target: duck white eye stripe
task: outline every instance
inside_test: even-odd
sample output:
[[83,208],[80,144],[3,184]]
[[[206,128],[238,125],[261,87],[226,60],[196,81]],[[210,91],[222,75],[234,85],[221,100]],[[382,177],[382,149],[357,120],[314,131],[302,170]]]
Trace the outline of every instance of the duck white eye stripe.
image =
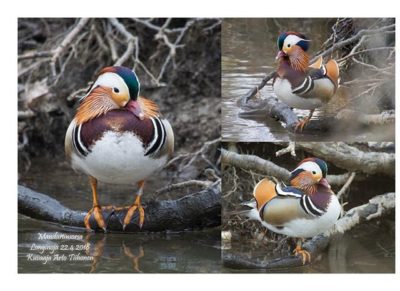
[[289,35],[285,38],[284,42],[284,46],[287,46],[289,44],[294,45],[301,41],[308,41],[308,40],[300,38],[299,36],[295,35],[291,35],[293,34]]

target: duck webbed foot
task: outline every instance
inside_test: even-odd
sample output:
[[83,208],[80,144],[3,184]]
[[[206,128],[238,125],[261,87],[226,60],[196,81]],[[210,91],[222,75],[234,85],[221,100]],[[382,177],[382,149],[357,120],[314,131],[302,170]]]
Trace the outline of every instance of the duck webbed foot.
[[139,187],[139,191],[133,204],[129,207],[123,222],[123,230],[125,230],[126,226],[130,223],[133,216],[136,211],[140,212],[139,213],[139,227],[142,228],[144,221],[144,209],[141,204],[141,196],[143,192],[144,182],[145,181],[141,181],[138,183]]
[[311,254],[307,251],[302,248],[302,240],[299,240],[296,247],[293,252],[295,255],[301,257],[303,265],[304,265],[308,262],[309,264],[311,261]]
[[298,122],[295,127],[294,132],[299,132],[299,133],[303,132],[303,131],[305,127],[310,121],[312,117],[314,110],[310,110],[310,112],[308,116]]
[[98,227],[102,229],[105,233],[106,232],[107,226],[105,220],[104,221],[103,211],[109,211],[114,209],[116,207],[112,206],[106,206],[94,205],[88,212],[85,217],[84,220],[86,230],[91,231],[93,230],[91,226],[90,225],[90,218],[93,214],[94,219],[96,222]]

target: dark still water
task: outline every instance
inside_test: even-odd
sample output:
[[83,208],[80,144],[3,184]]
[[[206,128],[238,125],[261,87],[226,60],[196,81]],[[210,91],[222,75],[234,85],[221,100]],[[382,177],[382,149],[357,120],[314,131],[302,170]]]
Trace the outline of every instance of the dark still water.
[[[209,273],[220,272],[221,268],[220,257],[220,228],[197,231],[148,233],[129,234],[125,233],[86,233],[84,229],[67,227],[18,215],[18,273],[139,273]],[[87,211],[91,206],[91,194],[89,185],[86,176],[75,173],[64,161],[56,161],[46,158],[37,158],[32,160],[32,166],[28,172],[21,175],[19,183],[57,199],[66,206],[73,209]],[[104,204],[127,205],[132,204],[134,188],[126,186],[99,184],[100,199]],[[155,198],[150,195],[155,190],[168,183],[168,179],[160,174],[162,178],[150,180],[145,189],[144,196],[144,201]],[[165,196],[158,199],[166,199]]]

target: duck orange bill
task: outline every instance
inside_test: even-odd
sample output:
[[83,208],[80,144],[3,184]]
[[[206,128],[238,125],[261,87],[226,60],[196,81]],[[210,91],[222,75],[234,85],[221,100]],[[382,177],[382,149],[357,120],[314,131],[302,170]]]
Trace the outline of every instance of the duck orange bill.
[[328,188],[331,188],[330,184],[328,183],[327,179],[323,178],[319,181],[319,184],[324,186]]
[[131,100],[126,104],[125,108],[131,112],[141,120],[145,119],[144,118],[144,114],[137,100]]
[[278,59],[287,55],[281,50],[282,51],[279,51],[276,57],[276,59]]

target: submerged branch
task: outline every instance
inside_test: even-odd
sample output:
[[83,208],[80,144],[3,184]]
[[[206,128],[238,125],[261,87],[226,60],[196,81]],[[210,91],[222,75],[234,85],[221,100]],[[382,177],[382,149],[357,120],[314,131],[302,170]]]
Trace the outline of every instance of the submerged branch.
[[251,98],[255,96],[267,83],[270,80],[276,77],[276,71],[272,71],[274,72],[271,72],[264,77],[259,85],[251,89],[247,94],[242,97],[245,101],[246,102]]
[[[136,212],[131,222],[126,228],[125,232],[152,231],[163,231],[168,230],[179,231],[183,230],[217,226],[221,224],[221,201],[220,203],[221,192],[220,181],[214,183],[206,189],[183,197],[175,200],[151,201],[144,205],[145,211],[145,221],[141,231],[138,226],[138,216]],[[58,201],[44,194],[36,192],[24,186],[18,186],[18,212],[32,218],[74,227],[84,227],[84,219],[86,212],[78,211],[70,209],[64,206]],[[106,222],[108,231],[122,231],[122,222],[128,209],[112,209],[110,210],[103,210],[103,215]],[[95,220],[91,221],[91,225],[95,225]]]

